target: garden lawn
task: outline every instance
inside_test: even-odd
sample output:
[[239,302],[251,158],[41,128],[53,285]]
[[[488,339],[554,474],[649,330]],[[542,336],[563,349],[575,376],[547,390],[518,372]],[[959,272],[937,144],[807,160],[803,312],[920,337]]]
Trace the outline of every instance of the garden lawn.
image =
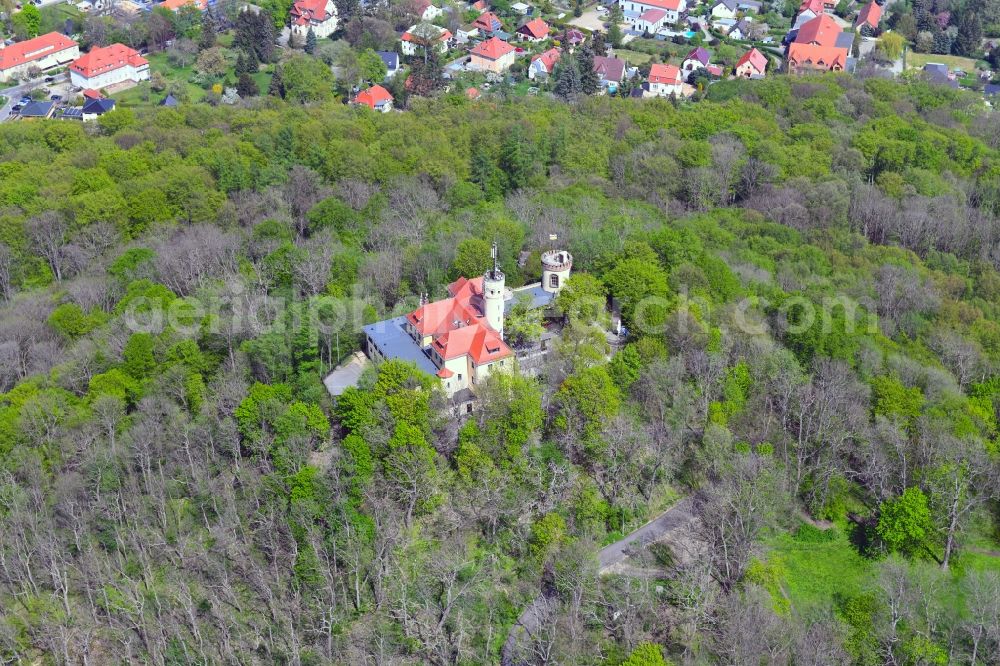
[[768,563],[779,560],[784,570],[783,588],[794,608],[800,610],[817,606],[827,606],[833,603],[835,596],[853,596],[865,590],[871,576],[871,562],[860,555],[844,533],[837,528],[828,541],[804,538],[791,534],[782,534],[769,541],[770,551],[767,558]]
[[73,4],[64,3],[60,4],[52,4],[44,6],[40,8],[41,20],[41,34],[55,31],[62,32],[65,26],[66,19],[71,19],[75,22],[79,22],[82,17],[82,12]]
[[651,54],[624,49],[619,49],[614,52],[616,56],[626,61],[630,66],[640,66],[648,62],[653,58]]
[[975,71],[977,61],[975,59],[949,55],[918,53],[907,51],[906,56],[907,67],[913,69],[922,69],[925,64],[930,63],[939,63],[947,65],[951,69],[958,68],[970,73]]

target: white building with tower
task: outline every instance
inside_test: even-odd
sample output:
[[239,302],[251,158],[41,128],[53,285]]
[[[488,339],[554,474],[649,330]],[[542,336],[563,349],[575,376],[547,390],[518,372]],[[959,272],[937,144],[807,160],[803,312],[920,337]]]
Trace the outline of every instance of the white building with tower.
[[518,301],[526,300],[532,308],[547,308],[570,276],[572,256],[562,249],[542,253],[543,281],[516,289],[506,288],[505,276],[498,263],[496,245],[493,244],[493,266],[481,276],[471,279],[463,277],[448,285],[449,298],[428,303],[423,297],[420,307],[406,315],[364,326],[366,354],[376,363],[390,358],[413,362],[420,369],[439,378],[443,389],[450,398],[460,398],[463,392],[475,393],[476,388],[493,372],[513,370],[518,356],[504,340],[504,322],[506,315]]

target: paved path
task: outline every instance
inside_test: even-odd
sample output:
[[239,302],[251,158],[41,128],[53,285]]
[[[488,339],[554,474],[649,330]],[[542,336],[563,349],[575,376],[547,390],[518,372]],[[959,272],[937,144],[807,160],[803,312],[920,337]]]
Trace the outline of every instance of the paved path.
[[[598,554],[599,571],[603,574],[624,561],[633,553],[650,544],[665,538],[673,531],[687,526],[694,518],[692,498],[688,497],[681,500],[652,520],[618,541],[601,549]],[[538,631],[547,607],[556,601],[541,593],[524,609],[509,633],[501,652],[501,666],[519,666],[514,657],[514,651],[519,637],[525,633],[530,636]],[[621,574],[630,575],[630,570],[622,570]]]

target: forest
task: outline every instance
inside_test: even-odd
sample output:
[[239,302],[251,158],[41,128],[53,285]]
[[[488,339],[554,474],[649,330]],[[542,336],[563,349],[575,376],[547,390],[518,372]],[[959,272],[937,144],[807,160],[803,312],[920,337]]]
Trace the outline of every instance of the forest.
[[[1000,664],[1000,118],[971,93],[914,82],[830,75],[718,82],[698,105],[604,97],[473,102],[460,93],[413,101],[407,113],[378,114],[332,102],[303,105],[267,96],[231,105],[115,110],[88,126],[58,121],[5,123],[0,139],[0,661],[43,664],[858,664]],[[466,419],[451,414],[435,379],[400,361],[382,363],[334,401],[322,377],[360,348],[360,325],[413,310],[424,293],[441,298],[449,281],[486,270],[494,240],[510,286],[536,281],[552,235],[575,256],[572,276],[556,302],[565,326],[538,377],[500,372],[479,388],[476,410]],[[637,550],[632,571],[601,572],[596,552],[682,501],[694,517],[678,539]],[[534,632],[511,633],[520,614],[536,597],[546,600]],[[612,349],[605,333],[611,311],[620,314],[629,336]]]

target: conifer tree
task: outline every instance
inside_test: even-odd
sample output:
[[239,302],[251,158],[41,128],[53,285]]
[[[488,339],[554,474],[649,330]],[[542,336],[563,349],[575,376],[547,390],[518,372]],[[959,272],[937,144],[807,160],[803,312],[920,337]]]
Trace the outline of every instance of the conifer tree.
[[284,98],[285,96],[285,88],[283,80],[282,71],[280,66],[276,66],[269,85],[268,91],[268,95]]
[[237,92],[241,98],[256,97],[259,93],[259,88],[256,82],[249,73],[245,72],[239,76],[237,87]]
[[315,52],[317,44],[317,39],[314,31],[311,25],[306,36],[304,49],[307,54],[313,55]]

